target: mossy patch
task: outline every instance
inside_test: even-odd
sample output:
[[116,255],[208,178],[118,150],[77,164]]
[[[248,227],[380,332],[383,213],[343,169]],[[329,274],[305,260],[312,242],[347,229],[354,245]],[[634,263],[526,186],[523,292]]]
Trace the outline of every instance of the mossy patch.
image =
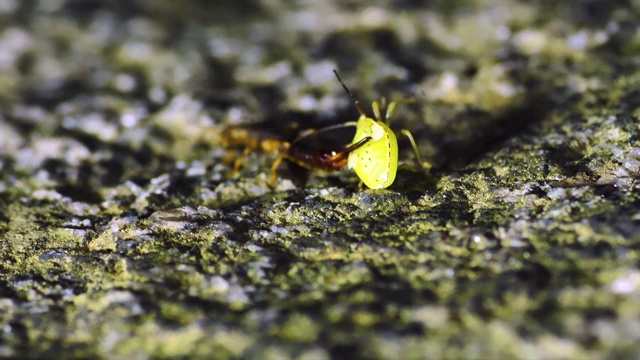
[[[219,4],[192,0],[177,7],[164,1],[115,6],[106,2],[87,7],[63,1],[31,7],[21,4],[0,8],[9,25],[0,32],[0,45],[6,52],[0,77],[0,282],[0,357],[98,357],[341,358],[356,354],[362,358],[571,358],[634,357],[637,353],[640,277],[637,270],[640,153],[638,125],[640,82],[637,69],[636,5],[611,2],[522,4],[514,1],[499,5],[476,2],[401,3],[390,5],[310,1],[295,7],[280,2]],[[432,169],[428,174],[402,169],[393,185],[385,190],[360,189],[356,175],[348,171],[308,175],[281,165],[273,189],[268,184],[275,153],[252,152],[236,170],[233,162],[244,149],[224,149],[220,131],[229,125],[249,125],[273,137],[294,126],[319,127],[356,119],[358,114],[330,70],[336,68],[363,104],[383,96],[394,100],[414,95],[416,101],[403,107],[391,127],[411,129]],[[400,141],[401,160],[413,161],[408,143]]]

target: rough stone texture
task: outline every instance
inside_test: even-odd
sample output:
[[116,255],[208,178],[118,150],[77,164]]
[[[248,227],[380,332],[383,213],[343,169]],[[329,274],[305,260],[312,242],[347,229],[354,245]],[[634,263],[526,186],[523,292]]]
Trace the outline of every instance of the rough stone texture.
[[[360,358],[632,358],[640,354],[640,182],[640,3],[636,1],[436,1],[425,7],[418,1],[397,1],[393,7],[382,1],[150,1],[0,0],[0,357],[168,358],[177,357],[329,359],[355,354]],[[295,171],[282,167],[273,190],[267,185],[274,154],[253,152],[236,174],[220,133],[226,126],[255,124],[254,129],[282,137],[294,122],[308,128],[354,120],[358,113],[333,76],[335,67],[364,105],[383,95],[393,99],[415,96],[416,101],[399,108],[393,127],[412,129],[425,156],[434,166],[429,176],[403,169],[389,190],[360,190],[354,173],[312,174],[303,189]],[[415,162],[407,142],[400,141],[401,158]]]

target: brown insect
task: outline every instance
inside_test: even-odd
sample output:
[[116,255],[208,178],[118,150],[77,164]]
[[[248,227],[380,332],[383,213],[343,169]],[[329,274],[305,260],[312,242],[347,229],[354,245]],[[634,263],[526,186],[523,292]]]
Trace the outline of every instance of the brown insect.
[[283,160],[288,161],[309,170],[333,171],[341,169],[347,165],[349,154],[367,143],[372,138],[366,137],[341,149],[319,148],[309,148],[301,145],[302,141],[313,135],[347,126],[355,126],[354,122],[326,127],[321,129],[311,129],[301,132],[291,141],[278,139],[263,129],[255,128],[248,126],[229,126],[222,131],[221,138],[223,146],[227,148],[240,147],[244,148],[243,154],[236,159],[234,165],[234,172],[238,172],[248,153],[256,151],[271,152],[276,154],[276,158],[271,168],[271,176],[268,183],[272,188],[277,178],[277,170]]

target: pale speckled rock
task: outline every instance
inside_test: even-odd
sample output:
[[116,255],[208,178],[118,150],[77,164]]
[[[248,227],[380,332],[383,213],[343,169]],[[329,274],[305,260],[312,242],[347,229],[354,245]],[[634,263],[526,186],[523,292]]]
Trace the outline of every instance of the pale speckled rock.
[[[637,4],[600,1],[563,3],[403,2],[388,5],[314,1],[291,6],[286,2],[138,2],[134,3],[0,0],[0,104],[0,331],[0,357],[42,357],[53,352],[71,358],[339,358],[354,354],[362,358],[634,358],[640,333],[637,263],[640,150],[637,121],[639,111]],[[294,121],[303,129],[357,119],[357,111],[331,72],[335,67],[368,112],[373,99],[416,98],[398,111],[391,127],[411,129],[433,169],[429,176],[402,169],[392,187],[379,191],[360,189],[356,175],[348,171],[325,174],[312,172],[303,188],[304,173],[282,165],[273,189],[268,184],[275,153],[252,152],[234,172],[234,162],[243,151],[221,147],[224,126],[255,124],[270,137],[283,137]],[[414,162],[407,142],[400,139],[401,161]]]

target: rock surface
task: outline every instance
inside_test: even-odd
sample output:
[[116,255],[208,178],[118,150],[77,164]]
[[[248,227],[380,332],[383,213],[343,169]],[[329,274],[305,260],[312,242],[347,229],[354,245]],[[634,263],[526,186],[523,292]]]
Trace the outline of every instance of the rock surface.
[[[524,2],[436,1],[426,7],[415,1],[400,1],[390,8],[382,2],[307,1],[292,5],[286,1],[38,1],[0,0],[0,357],[162,358],[179,357],[329,359],[354,355],[360,358],[630,358],[640,354],[640,182],[640,35],[640,3],[617,1]],[[400,107],[392,127],[410,129],[433,168],[429,176],[403,169],[389,190],[360,190],[354,173],[312,173],[303,188],[293,169],[282,166],[273,190],[268,185],[273,153],[252,152],[236,174],[220,133],[226,126],[258,124],[256,128],[280,137],[294,122],[310,128],[357,119],[357,113],[331,72],[335,67],[363,105],[381,96],[396,99],[414,96],[417,101]],[[401,159],[414,163],[408,142],[400,141]]]

